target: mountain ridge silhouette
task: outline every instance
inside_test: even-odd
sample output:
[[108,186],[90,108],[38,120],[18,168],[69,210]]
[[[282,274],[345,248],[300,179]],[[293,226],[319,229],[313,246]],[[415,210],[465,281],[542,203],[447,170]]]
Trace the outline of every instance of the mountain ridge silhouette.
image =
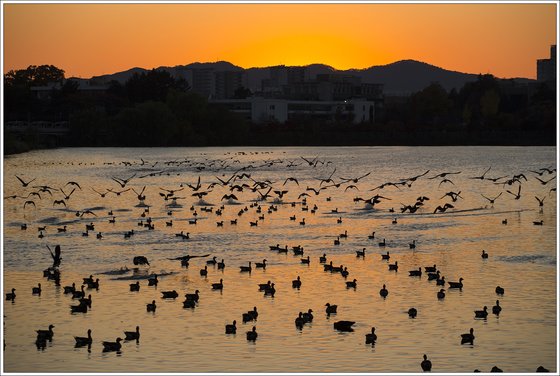
[[[465,83],[475,81],[480,74],[468,73],[450,70],[424,62],[411,59],[405,59],[382,65],[377,65],[362,69],[352,68],[344,70],[340,70],[325,64],[318,63],[301,66],[284,66],[288,67],[306,67],[305,80],[314,80],[318,74],[340,74],[353,75],[361,78],[362,83],[376,83],[384,85],[384,94],[389,95],[407,95],[421,90],[436,81],[448,91],[454,88],[458,90],[463,87]],[[285,65],[279,65],[264,67],[243,68],[226,61],[218,61],[214,62],[194,62],[186,65],[162,66],[153,69],[167,71],[174,77],[186,78],[192,84],[189,79],[189,69],[213,69],[217,71],[228,71],[245,72],[246,76],[244,82],[252,92],[260,89],[262,79],[270,78],[270,68],[281,67]],[[135,73],[147,72],[152,69],[135,67],[124,71],[92,77],[88,80],[100,84],[105,84],[113,80],[124,83]],[[510,78],[519,83],[533,82],[536,80],[520,77]]]

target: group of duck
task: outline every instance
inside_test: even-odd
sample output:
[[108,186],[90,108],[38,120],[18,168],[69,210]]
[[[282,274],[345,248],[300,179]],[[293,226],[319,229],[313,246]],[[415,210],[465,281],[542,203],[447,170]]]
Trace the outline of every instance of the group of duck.
[[[159,195],[167,202],[172,201],[168,208],[179,208],[183,206],[176,202],[182,198],[174,195],[187,187],[191,189],[192,195],[200,200],[212,192],[215,186],[220,185],[232,192],[251,191],[258,194],[257,198],[263,202],[273,197],[275,204],[282,203],[282,198],[290,192],[279,187],[269,180],[261,181],[253,179],[247,171],[249,166],[236,171],[229,179],[216,177],[217,181],[211,182],[204,191],[199,175],[196,184],[185,184],[176,189],[160,188]],[[333,178],[336,168],[327,178],[317,179],[321,182],[318,188],[308,187],[298,196],[303,211],[317,212],[317,205],[309,209],[307,202],[310,192],[317,196],[326,189],[333,188],[358,189],[356,184],[371,174],[350,178],[340,178],[337,183]],[[58,189],[47,186],[32,186],[40,191],[30,193],[26,196],[13,195],[5,198],[25,198],[24,209],[30,206],[37,207],[34,201],[28,199],[32,196],[41,199],[40,193],[47,193],[60,192],[63,197],[53,202],[53,207],[59,205],[67,206],[73,193],[83,188],[77,183],[69,181],[65,186]],[[85,278],[80,290],[76,289],[75,283],[64,288],[64,292],[78,300],[80,304],[71,306],[71,313],[86,313],[92,303],[90,295],[86,298],[84,287],[99,289],[99,279],[95,280],[91,277]],[[146,200],[145,186],[137,191],[133,188],[124,189],[136,177],[136,173],[128,178],[113,177],[111,180],[117,183],[122,190],[110,188],[103,192],[90,188],[102,198],[109,193],[119,196],[131,190],[136,194],[141,204]],[[481,175],[470,179],[489,180],[504,187],[518,184],[518,191],[505,190],[517,200],[521,197],[521,186],[522,180],[528,181],[524,174],[517,174],[510,178],[506,176],[494,178],[486,178],[489,168]],[[392,186],[399,188],[405,186],[411,187],[414,182],[428,174],[429,170],[421,174],[394,182],[383,183],[370,191]],[[434,266],[423,267],[429,281],[435,280],[437,286],[445,286],[445,277],[441,276],[441,272]],[[346,266],[333,266],[332,261],[327,264],[326,253],[318,261],[324,265],[324,270],[333,273],[340,273],[345,279],[349,274]],[[48,330],[38,330],[36,342],[38,348],[44,349],[47,341],[52,341],[54,325],[50,325]],[[311,307],[307,312],[299,312],[294,324],[300,329],[314,320]],[[389,198],[378,195],[369,198],[354,198],[355,202],[364,202],[369,209]],[[413,213],[422,208],[428,197],[420,196],[413,205],[402,205],[401,211]],[[199,289],[192,294],[185,294],[184,308],[195,308],[199,301]],[[120,351],[123,338],[119,337],[113,342],[103,341],[103,351]],[[545,173],[551,174],[557,170],[546,167],[533,172],[543,186],[554,180],[555,176],[546,180],[540,179]],[[440,173],[426,179],[442,179],[439,184],[454,184],[447,176],[460,174],[461,171]],[[336,331],[353,331],[354,321],[336,321],[333,326]],[[49,268],[44,272],[44,276],[60,285],[60,273],[57,268]],[[273,297],[276,292],[275,284],[269,281],[259,285],[259,290]],[[87,337],[75,337],[77,347],[86,346],[90,347],[92,343],[91,329],[88,329]],[[219,262],[214,256],[200,272],[201,276],[207,276],[207,265],[214,265],[223,270],[225,263],[223,259]],[[243,322],[256,321],[258,315],[256,306],[242,315]],[[474,344],[474,331],[472,327],[469,332],[461,335],[461,344]],[[150,229],[154,228],[151,218],[144,218],[150,213],[147,207],[142,213],[140,222]],[[378,339],[373,326],[371,332],[365,334],[365,343],[374,345]],[[456,192],[450,191],[440,198],[449,197],[454,203],[463,198],[460,191]],[[257,226],[259,220],[264,220],[261,206],[255,203],[250,205],[260,217],[250,225]],[[125,340],[139,340],[139,327],[134,331],[125,333]],[[255,325],[251,330],[246,332],[247,341],[256,341],[258,336]],[[174,290],[161,292],[163,299],[176,299],[179,294]],[[225,334],[236,334],[236,319],[230,324],[225,325]],[[76,211],[77,217],[98,216],[90,209]],[[431,371],[432,365],[425,354],[420,368],[425,371]],[[232,193],[221,196],[222,200],[231,203],[239,201],[238,197]],[[433,213],[443,212],[454,207],[450,202],[436,207]],[[310,167],[314,168],[320,163],[329,166],[316,158],[312,160],[301,157]],[[486,318],[488,314],[487,305],[481,310],[475,311],[475,318]],[[328,315],[336,313],[338,307],[327,302],[325,311]],[[463,288],[463,278],[456,282],[448,282],[449,288]],[[408,272],[411,277],[422,277],[422,267]],[[211,285],[213,290],[222,290],[224,286],[223,279]],[[148,312],[156,312],[156,300],[145,305]],[[289,177],[283,181],[282,187],[289,183],[300,185],[296,178]],[[184,256],[179,258],[182,266],[188,267],[189,259],[195,256]],[[303,248],[299,245],[292,248],[295,256],[303,255]],[[247,266],[240,266],[240,272],[251,272],[253,267],[250,261]],[[291,282],[293,288],[301,288],[301,280],[299,276]],[[269,248],[274,251],[287,252],[289,247],[282,248],[279,244]],[[130,283],[130,291],[140,291],[140,282]],[[498,299],[491,311],[498,316],[501,310]],[[7,300],[15,301],[15,288],[5,295]],[[16,176],[24,188],[29,186],[35,179],[26,181]],[[385,283],[379,293],[384,299],[389,295]],[[358,280],[346,281],[347,288],[356,288]],[[148,281],[148,286],[157,286],[157,276],[153,276]],[[445,299],[445,289],[441,288],[437,293],[437,299]],[[334,245],[340,244],[340,239],[349,236],[346,232],[337,236]],[[408,310],[410,318],[416,317],[418,310],[413,307]],[[387,265],[390,271],[397,271],[399,266],[396,262]],[[255,268],[266,268],[267,259],[255,264]],[[482,195],[492,206],[502,192],[492,199]],[[189,239],[189,234],[182,231],[176,236],[182,239]],[[273,204],[266,210],[269,215],[278,210]],[[41,284],[31,290],[33,294],[41,294]],[[150,264],[147,260],[135,259],[134,264]],[[197,214],[193,204],[191,211],[195,218],[191,224],[196,224]],[[365,257],[366,248],[356,252],[358,257]],[[300,259],[302,264],[310,264],[310,256]],[[504,289],[497,285],[496,292],[499,296],[504,294]],[[244,179],[253,180],[253,185],[238,183]],[[390,261],[390,254],[381,254],[382,260]],[[71,192],[67,194],[62,190],[69,185],[73,187]],[[541,208],[545,198],[535,196]],[[219,217],[225,209],[223,205],[215,213]],[[89,222],[85,233],[93,229],[93,222]],[[43,238],[47,228],[42,228],[38,237]],[[133,230],[124,234],[126,239],[135,234]],[[249,210],[246,207],[238,212],[238,217]],[[110,213],[110,223],[115,223],[116,218]],[[383,247],[387,244],[384,238],[378,246]],[[415,239],[409,246],[414,250],[416,246]],[[484,250],[481,257],[485,259],[489,256]],[[66,225],[57,232],[67,232]],[[305,217],[298,224],[305,226]],[[216,223],[218,227],[224,226],[222,221]],[[171,216],[175,213],[170,209],[167,214]],[[337,223],[342,223],[342,217],[338,217]],[[232,226],[237,223],[237,219],[231,221]],[[169,221],[166,226],[173,226],[173,222]],[[331,213],[338,213],[338,209],[333,209]],[[21,229],[27,229],[27,225],[23,224]],[[289,220],[297,220],[293,215]],[[374,232],[369,239],[375,238]],[[102,234],[96,235],[100,239]]]

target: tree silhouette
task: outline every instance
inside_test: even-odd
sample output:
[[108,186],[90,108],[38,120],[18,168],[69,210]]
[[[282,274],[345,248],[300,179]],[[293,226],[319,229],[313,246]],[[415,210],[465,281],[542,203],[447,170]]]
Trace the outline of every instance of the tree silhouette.
[[134,103],[138,103],[150,100],[155,101],[165,101],[168,91],[172,89],[183,91],[189,90],[189,86],[186,80],[182,78],[176,80],[166,71],[153,69],[145,73],[135,73],[125,84],[125,90],[130,101]]
[[16,70],[10,70],[4,77],[4,82],[6,87],[21,86],[29,87],[32,86],[44,86],[50,83],[61,82],[64,78],[64,70],[60,69],[53,65],[39,65],[41,66],[30,65],[26,69]]

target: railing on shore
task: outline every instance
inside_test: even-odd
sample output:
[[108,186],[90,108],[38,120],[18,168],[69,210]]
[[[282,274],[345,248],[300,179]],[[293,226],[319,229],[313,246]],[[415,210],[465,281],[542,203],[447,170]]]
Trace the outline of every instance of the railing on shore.
[[35,132],[38,134],[42,134],[49,135],[47,134],[58,135],[64,135],[70,132],[68,121],[51,122],[49,121],[11,121],[5,123],[4,130],[17,133]]

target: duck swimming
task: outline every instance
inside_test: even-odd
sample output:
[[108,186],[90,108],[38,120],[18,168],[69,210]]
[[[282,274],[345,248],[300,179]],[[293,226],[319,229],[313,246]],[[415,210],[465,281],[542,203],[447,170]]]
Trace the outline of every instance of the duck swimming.
[[472,328],[470,328],[470,332],[465,334],[461,334],[461,344],[469,343],[472,345],[475,338],[474,333],[474,329]]
[[487,306],[485,306],[484,305],[483,310],[478,310],[474,311],[475,313],[475,318],[482,318],[486,319],[486,318],[488,314],[487,310]]
[[431,361],[427,359],[427,355],[425,353],[423,356],[423,360],[421,363],[421,367],[424,372],[430,372],[432,367],[432,365]]
[[493,314],[498,315],[499,315],[502,309],[499,303],[499,300],[496,300],[496,304],[497,305],[493,306],[492,310]]
[[136,327],[135,331],[125,331],[125,340],[136,340],[138,341],[140,337],[139,326],[136,326]]
[[228,334],[235,334],[236,332],[236,320],[234,320],[232,324],[227,324],[225,327],[225,333]]
[[388,289],[387,291],[385,283],[380,291],[379,290],[380,295],[384,298],[386,298],[388,294]]
[[148,303],[147,306],[147,312],[155,312],[157,307],[154,299],[152,302],[153,303]]
[[87,337],[84,337],[74,336],[76,344],[74,345],[77,347],[79,347],[92,344],[91,329],[88,329],[87,333]]
[[375,327],[372,327],[371,329],[371,333],[365,335],[365,338],[366,344],[375,344],[376,340],[377,340],[377,336],[375,333]]
[[353,321],[348,321],[342,320],[344,321],[338,321],[333,324],[334,329],[340,331],[344,331],[349,332],[353,331],[352,326],[356,323]]
[[258,333],[256,332],[256,328],[254,325],[252,329],[253,330],[246,332],[246,337],[248,341],[256,341],[257,337],[258,337]]
[[102,344],[104,348],[103,347],[103,352],[117,351],[121,351],[120,350],[122,346],[120,342],[122,341],[122,338],[118,337],[115,342],[103,341]]
[[332,314],[337,313],[337,305],[331,305],[330,303],[326,303],[326,311],[327,315],[328,315]]
[[449,286],[449,288],[456,288],[461,289],[463,286],[463,282],[462,284],[463,278],[461,278],[460,277],[459,282],[448,282]]

